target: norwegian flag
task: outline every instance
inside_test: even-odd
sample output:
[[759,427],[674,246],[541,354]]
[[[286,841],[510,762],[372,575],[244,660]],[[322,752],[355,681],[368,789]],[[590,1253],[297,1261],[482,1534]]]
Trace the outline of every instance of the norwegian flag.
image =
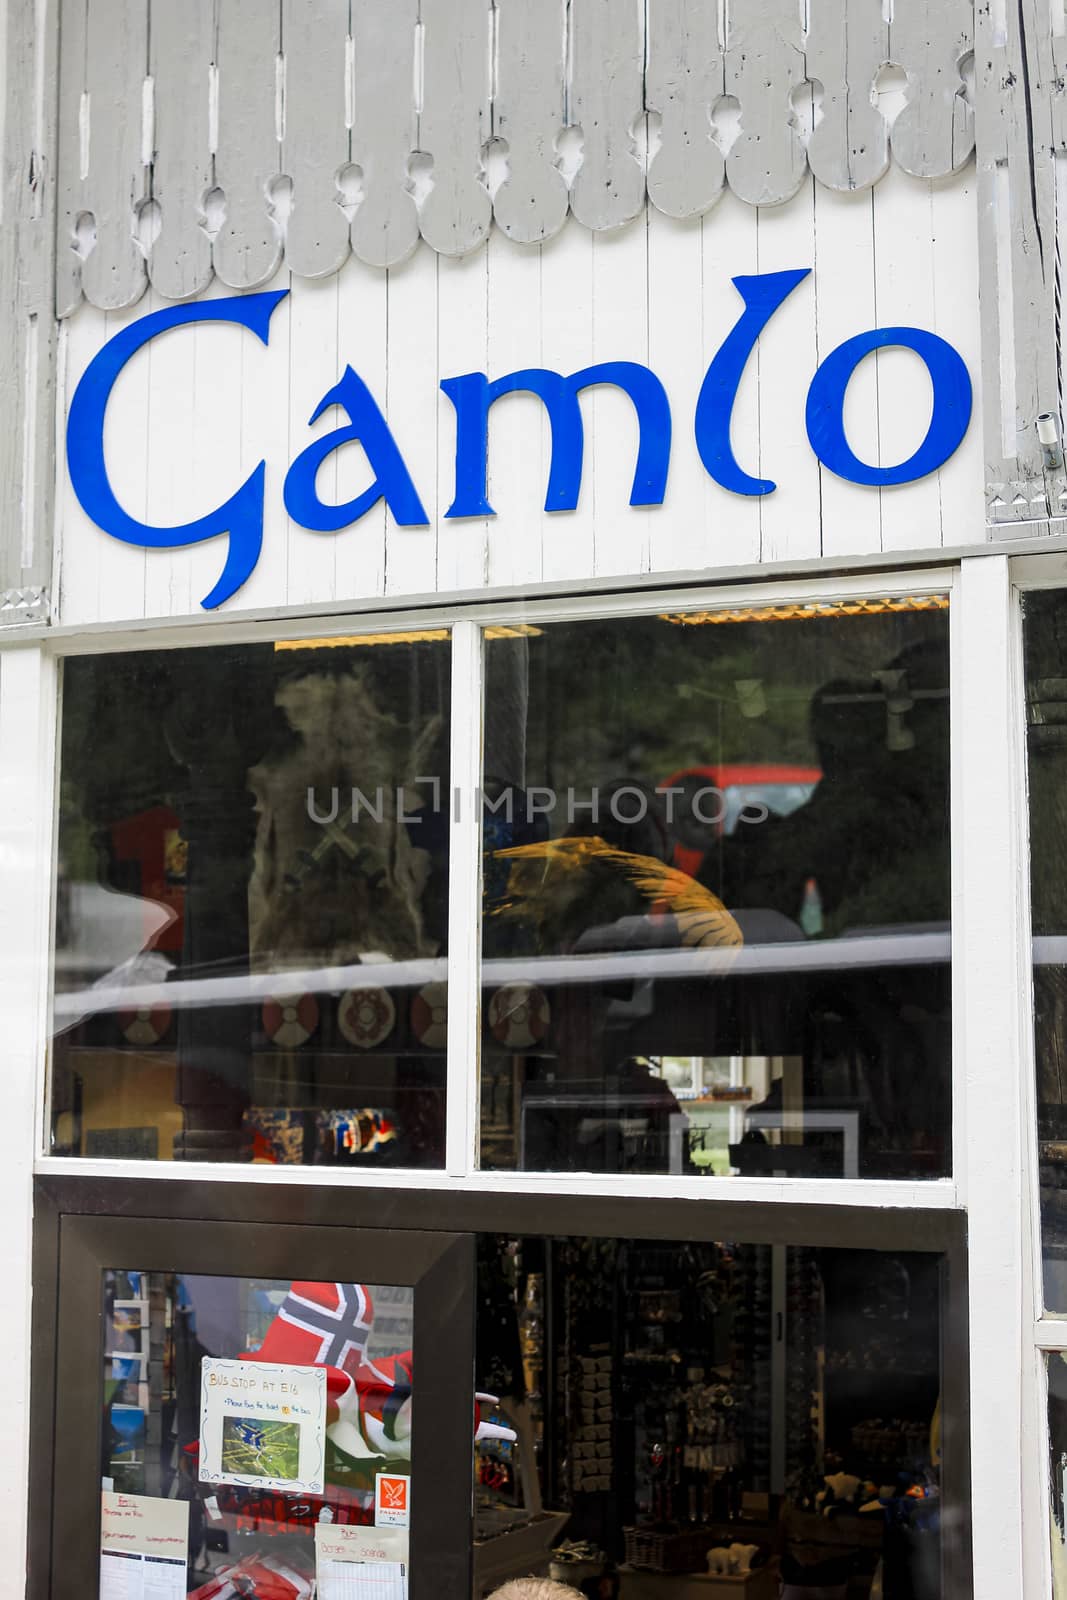
[[342,1369],[354,1377],[363,1363],[373,1320],[373,1305],[366,1287],[361,1284],[294,1281],[255,1356],[257,1360],[292,1365],[326,1365]]

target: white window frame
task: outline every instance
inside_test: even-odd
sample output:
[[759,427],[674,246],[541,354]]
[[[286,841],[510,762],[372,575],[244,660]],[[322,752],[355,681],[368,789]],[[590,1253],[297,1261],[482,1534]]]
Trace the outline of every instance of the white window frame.
[[[184,620],[101,629],[24,630],[0,641],[0,730],[17,725],[25,737],[0,739],[0,784],[19,797],[17,833],[0,817],[0,845],[20,850],[15,880],[27,917],[11,908],[0,926],[0,982],[30,951],[38,975],[47,971],[51,927],[40,909],[53,904],[57,661],[64,656],[448,626],[453,629],[452,782],[473,791],[481,777],[482,627],[490,623],[545,622],[879,595],[947,593],[951,601],[953,1032],[952,1066],[953,1170],[951,1178],[918,1183],[850,1180],[500,1174],[476,1171],[479,970],[480,820],[471,809],[452,825],[450,864],[450,984],[446,1166],[440,1173],[389,1171],[389,1188],[705,1199],[867,1209],[875,1224],[881,1207],[968,1210],[973,1543],[975,1600],[1048,1600],[1047,1508],[1034,1522],[1034,1478],[1044,1467],[1037,1375],[1040,1359],[1032,1284],[1036,1170],[1027,1143],[1032,1087],[1027,1087],[1029,995],[1022,695],[1017,593],[1007,556],[989,553],[951,565],[918,563],[857,573],[691,587],[650,586],[617,595],[439,604],[418,608]],[[50,987],[43,981],[7,985],[8,1021],[19,1041],[19,1059],[36,1073],[32,1112],[0,1119],[0,1148],[44,1175],[278,1184],[381,1185],[382,1178],[337,1171],[53,1157],[46,1154]],[[18,1530],[25,1507],[3,1506],[0,1486],[0,1528]],[[7,1196],[13,1184],[27,1206],[16,1168],[6,1163],[0,1181]],[[1024,1487],[1029,1524],[1023,1548]]]
[[[623,595],[449,605],[386,614],[346,614],[270,621],[194,622],[107,632],[53,632],[46,646],[51,657],[254,642],[448,627],[452,631],[451,785],[465,797],[475,795],[481,782],[484,628],[497,624],[531,624],[655,615],[660,612],[740,608],[788,601],[802,604],[872,595],[949,594],[951,629],[958,572],[939,566],[917,571],[689,588],[649,587]],[[467,1190],[709,1198],[709,1179],[696,1175],[607,1175],[482,1172],[478,1167],[479,1074],[470,1067],[479,1058],[481,983],[481,816],[469,803],[451,812],[449,881],[449,991],[445,1165],[441,1170],[390,1169],[390,1187],[423,1189],[463,1187]],[[953,1176],[935,1180],[894,1180],[734,1177],[717,1197],[803,1204],[954,1208],[959,1205],[962,1115],[953,1063]],[[37,1147],[37,1171],[249,1182],[381,1186],[379,1173],[189,1162],[150,1162],[48,1155],[46,1115]],[[55,896],[51,841],[48,860],[39,864],[41,889],[50,905]],[[37,1023],[45,1054],[48,1049],[50,994]],[[953,1001],[958,999],[954,968]]]
[[1017,772],[1016,790],[1022,801],[1018,828],[1022,885],[1019,939],[1021,992],[1023,998],[1019,1080],[1022,1105],[1022,1229],[1020,1259],[1023,1306],[1023,1337],[1019,1368],[1023,1415],[1021,1462],[1024,1594],[1046,1600],[1052,1595],[1049,1461],[1048,1358],[1067,1350],[1067,1314],[1047,1315],[1044,1309],[1037,1098],[1036,1040],[1033,1027],[1033,973],[1031,955],[1030,845],[1027,728],[1024,661],[1024,604],[1027,594],[1057,589],[1067,591],[1067,562],[1061,552],[1014,557],[1010,564],[1012,586],[1011,643],[1016,704],[1014,765]]

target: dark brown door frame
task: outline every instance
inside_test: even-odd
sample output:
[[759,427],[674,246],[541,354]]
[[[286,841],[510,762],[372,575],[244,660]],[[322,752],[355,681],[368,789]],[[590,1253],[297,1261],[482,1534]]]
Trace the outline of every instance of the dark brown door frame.
[[[189,1224],[199,1224],[197,1254],[186,1270],[292,1277],[294,1259],[307,1277],[346,1277],[338,1263],[377,1237],[394,1265],[406,1242],[437,1236],[441,1251],[422,1279],[424,1304],[436,1302],[443,1312],[436,1328],[420,1315],[416,1283],[416,1357],[422,1418],[440,1409],[440,1427],[458,1431],[464,1462],[449,1496],[431,1496],[431,1521],[415,1527],[421,1548],[437,1552],[425,1600],[466,1600],[470,1593],[469,1389],[454,1377],[473,1368],[473,1236],[479,1233],[729,1242],[932,1253],[942,1258],[943,1593],[946,1600],[970,1600],[973,1591],[970,1528],[970,1447],[966,1214],[959,1211],[797,1204],[789,1206],[731,1199],[657,1199],[509,1192],[506,1182],[491,1192],[333,1185],[63,1176],[37,1178],[35,1193],[28,1600],[83,1600],[95,1591],[98,1530],[99,1414],[96,1340],[90,1360],[68,1354],[59,1333],[60,1289],[74,1271],[86,1326],[99,1312],[99,1272],[105,1266],[134,1265],[134,1255],[104,1261],[89,1241],[109,1237],[109,1218],[136,1222],[143,1251],[137,1266],[176,1265],[180,1238]],[[56,1440],[56,1387],[76,1383],[70,1361],[83,1371],[80,1426],[91,1435],[92,1467],[74,1469],[67,1426]],[[79,1566],[92,1559],[93,1588],[64,1581],[73,1547],[66,1535],[53,1571],[54,1532],[68,1527],[79,1495],[82,1506]],[[254,1265],[245,1267],[233,1247],[247,1227],[258,1240]],[[412,1600],[420,1600],[419,1561],[412,1571]],[[424,1488],[413,1499],[413,1516],[425,1497]],[[97,1218],[104,1234],[87,1226]]]

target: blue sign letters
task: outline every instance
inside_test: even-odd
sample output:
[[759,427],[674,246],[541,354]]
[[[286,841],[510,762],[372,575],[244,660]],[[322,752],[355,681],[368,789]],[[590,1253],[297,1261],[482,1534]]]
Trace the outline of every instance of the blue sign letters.
[[639,421],[639,451],[630,500],[632,507],[663,504],[669,465],[672,426],[669,400],[660,380],[646,367],[629,361],[594,365],[567,378],[546,369],[525,369],[490,382],[486,375],[476,372],[441,382],[441,388],[452,401],[457,414],[456,495],[447,518],[494,516],[487,497],[489,408],[502,396],[521,391],[539,396],[549,413],[552,437],[552,457],[544,511],[574,511],[578,506],[584,458],[584,428],[578,397],[581,391],[596,385],[614,385],[624,390],[633,402]]
[[[973,406],[972,383],[964,361],[955,349],[935,334],[914,328],[900,327],[874,331],[846,341],[821,364],[810,387],[806,411],[808,438],[819,460],[840,478],[870,486],[895,486],[921,479],[940,468],[954,454],[968,432]],[[859,363],[877,349],[899,347],[913,349],[926,364],[933,384],[933,413],[925,440],[911,459],[893,468],[872,467],[860,461],[847,441],[844,424],[844,405],[847,387]]]
[[[324,396],[310,419],[309,427],[330,407],[338,405],[347,412],[352,426],[339,429],[310,444],[291,466],[284,485],[284,501],[289,515],[300,525],[312,531],[337,532],[363,517],[380,499],[384,499],[399,526],[426,526],[429,521],[401,454],[381,412],[363,380],[348,366],[338,384]],[[348,442],[360,442],[377,475],[374,483],[362,494],[344,506],[329,506],[320,501],[316,487],[317,472],[327,457]]]
[[[811,448],[826,468],[846,480],[869,486],[893,486],[917,480],[943,467],[967,434],[973,403],[971,379],[961,355],[941,338],[922,329],[895,327],[862,334],[845,342],[822,362],[811,381],[805,412]],[[132,356],[161,334],[187,324],[224,321],[247,329],[267,345],[272,315],[288,290],[180,305],[139,318],[114,336],[90,362],[71,401],[67,424],[67,455],[73,490],[89,518],[111,537],[142,548],[179,548],[226,535],[229,543],[221,577],[201,604],[210,610],[233,596],[255,569],[263,541],[265,462],[261,462],[224,505],[195,521],[175,527],[157,527],[137,521],[124,510],[111,487],[104,457],[104,423],[113,387]],[[456,414],[455,494],[447,518],[496,516],[488,497],[489,414],[496,401],[517,391],[540,398],[551,422],[552,449],[545,512],[575,511],[580,499],[585,440],[579,395],[595,385],[612,385],[629,396],[638,418],[639,444],[629,504],[658,507],[665,499],[672,444],[671,406],[661,380],[645,365],[621,360],[588,367],[567,377],[543,368],[524,369],[495,379],[476,371],[441,381]],[[429,518],[389,424],[361,376],[350,365],[314,410],[309,426],[337,405],[350,421],[309,444],[290,465],[283,491],[285,508],[296,523],[315,532],[338,532],[354,524],[382,500],[400,527],[428,526]],[[730,431],[737,395],[753,351],[775,315],[810,272],[809,268],[734,278],[745,309],[708,368],[697,400],[694,425],[697,449],[707,473],[726,490],[745,497],[775,493],[775,481],[751,476],[735,457]],[[889,346],[910,349],[925,363],[933,386],[933,412],[926,438],[910,460],[892,467],[872,467],[859,459],[846,438],[844,402],[852,376],[866,355]],[[374,475],[371,486],[344,506],[323,503],[316,488],[319,469],[332,452],[353,441],[361,444]]]
[[262,546],[265,462],[261,462],[227,503],[196,521],[175,527],[154,527],[137,521],[122,509],[110,485],[104,455],[104,421],[113,386],[133,355],[160,334],[185,324],[213,321],[234,323],[252,331],[266,346],[272,314],[288,291],[283,290],[176,306],[144,316],[114,336],[88,365],[72,400],[67,419],[67,457],[72,486],[85,512],[95,524],[119,541],[146,548],[174,548],[193,545],[228,533],[229,541],[223,573],[202,604],[207,610],[216,607],[236,593],[255,569]]
[[737,463],[731,442],[731,425],[735,401],[748,361],[765,327],[788,296],[810,274],[810,268],[755,276],[741,276],[732,280],[747,307],[709,367],[697,402],[695,428],[698,450],[706,470],[715,481],[732,492],[747,496],[766,496],[776,491],[776,482],[750,477]]

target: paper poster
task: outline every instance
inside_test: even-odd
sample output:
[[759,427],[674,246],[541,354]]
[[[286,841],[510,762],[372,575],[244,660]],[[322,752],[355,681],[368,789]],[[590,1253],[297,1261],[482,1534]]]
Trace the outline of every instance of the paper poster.
[[408,1592],[406,1567],[400,1563],[362,1563],[326,1560],[317,1564],[317,1600],[407,1600]]
[[378,1474],[376,1478],[375,1523],[377,1528],[408,1528],[410,1524],[410,1476],[393,1474]]
[[188,1548],[189,1504],[185,1501],[103,1492],[101,1502],[100,1600],[185,1600]]
[[315,1529],[317,1589],[318,1600],[407,1600],[409,1535],[406,1529],[320,1524]]
[[326,1399],[326,1373],[323,1367],[302,1367],[205,1357],[202,1362],[199,1478],[204,1482],[319,1494],[324,1490]]
[[396,1563],[407,1565],[409,1557],[409,1534],[405,1528],[374,1528],[358,1525],[339,1525],[320,1523],[315,1526],[316,1561],[332,1560],[368,1563]]

